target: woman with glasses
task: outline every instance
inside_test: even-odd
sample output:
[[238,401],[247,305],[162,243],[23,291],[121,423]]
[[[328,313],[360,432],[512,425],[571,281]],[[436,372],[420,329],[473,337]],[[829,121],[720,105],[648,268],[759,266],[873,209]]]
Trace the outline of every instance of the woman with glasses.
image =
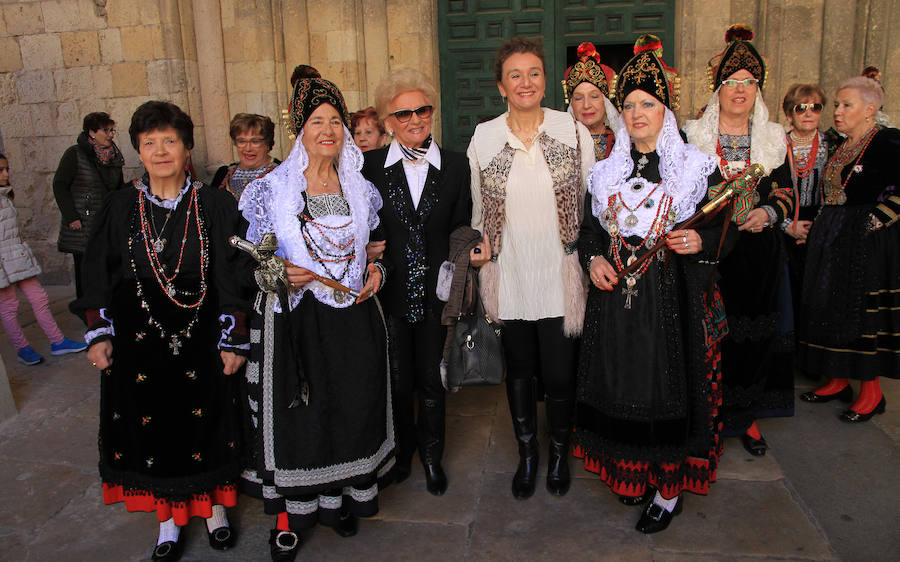
[[886,410],[886,402],[879,383],[880,377],[900,378],[900,240],[900,203],[898,163],[900,159],[900,131],[879,124],[879,112],[885,93],[880,83],[873,78],[859,76],[842,81],[834,97],[834,127],[846,137],[824,167],[824,206],[809,231],[803,310],[799,347],[799,362],[802,369],[828,378],[827,384],[800,397],[807,402],[823,403],[838,399],[849,403],[854,396],[848,378],[861,381],[859,396],[839,417],[845,422],[864,422]]
[[593,140],[588,129],[571,115],[540,106],[546,90],[545,57],[541,43],[517,37],[502,43],[495,58],[494,74],[498,89],[508,106],[508,112],[477,126],[467,152],[471,169],[473,209],[472,227],[485,233],[483,241],[470,254],[470,263],[479,269],[480,292],[489,316],[503,321],[503,345],[507,369],[507,394],[520,459],[511,486],[513,496],[522,500],[534,494],[539,456],[535,382],[539,377],[545,390],[549,436],[549,455],[546,487],[552,495],[566,495],[570,485],[568,454],[574,398],[578,342],[584,320],[587,281],[579,263],[577,243],[588,173],[595,161]]
[[806,84],[794,84],[788,89],[783,101],[782,108],[791,128],[787,135],[788,154],[797,204],[793,215],[785,218],[778,226],[784,231],[788,258],[788,267],[792,296],[794,317],[799,320],[802,296],[803,274],[805,265],[807,236],[813,221],[823,203],[821,189],[823,174],[829,151],[829,145],[825,135],[819,131],[819,125],[826,100],[824,92],[818,85]]
[[741,435],[744,448],[753,456],[764,455],[768,447],[756,424],[757,418],[793,414],[793,319],[783,237],[773,226],[794,215],[794,193],[783,128],[769,120],[769,113],[760,92],[768,76],[765,61],[750,41],[753,37],[752,29],[739,24],[729,28],[726,34],[727,48],[709,61],[707,70],[713,94],[702,116],[683,125],[688,141],[717,159],[720,171],[726,179],[735,177],[751,164],[761,164],[766,174],[751,194],[736,201],[732,220],[737,224],[740,235],[735,248],[720,264],[721,282],[729,333],[723,344],[723,417],[725,434]]
[[83,296],[82,278],[81,274],[85,248],[94,218],[99,211],[106,195],[120,188],[123,184],[123,173],[124,159],[114,140],[116,131],[114,122],[107,112],[94,112],[84,116],[82,132],[78,136],[75,144],[65,151],[61,158],[52,182],[54,195],[62,216],[58,241],[58,251],[73,255],[76,297]]
[[[366,152],[363,175],[377,187],[384,202],[380,215],[384,236],[384,260],[396,281],[387,285],[382,297],[391,338],[392,391],[398,444],[396,477],[399,482],[409,475],[412,456],[417,449],[425,472],[426,488],[431,494],[442,495],[447,487],[447,479],[441,464],[445,438],[445,397],[439,368],[447,329],[441,325],[442,302],[436,296],[437,277],[442,262],[448,259],[450,235],[457,227],[470,225],[471,213],[468,164],[463,154],[440,148],[431,136],[435,89],[422,73],[409,69],[398,69],[383,77],[376,90],[376,105],[392,141],[388,146]],[[414,393],[418,393],[417,408],[414,404]]]
[[266,116],[256,114],[238,113],[231,120],[229,134],[238,152],[239,160],[228,165],[219,167],[211,183],[213,187],[227,190],[239,201],[245,186],[253,180],[264,176],[276,167],[281,161],[272,158],[269,154],[274,145],[274,123]]

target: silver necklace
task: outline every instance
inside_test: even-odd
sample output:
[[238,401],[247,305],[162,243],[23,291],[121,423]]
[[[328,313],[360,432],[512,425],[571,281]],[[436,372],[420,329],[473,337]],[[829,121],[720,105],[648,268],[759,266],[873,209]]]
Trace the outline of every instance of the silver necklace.
[[167,240],[161,236],[165,229],[169,219],[173,213],[171,209],[166,212],[166,218],[161,229],[157,231],[155,226],[155,222],[152,203],[148,209],[154,234],[154,238],[151,243],[153,250],[158,254],[164,250]]

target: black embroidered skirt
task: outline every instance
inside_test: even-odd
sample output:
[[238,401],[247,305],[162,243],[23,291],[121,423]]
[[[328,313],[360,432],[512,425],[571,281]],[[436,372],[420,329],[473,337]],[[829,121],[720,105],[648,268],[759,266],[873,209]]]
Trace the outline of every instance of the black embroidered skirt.
[[897,224],[874,232],[868,232],[869,206],[826,206],[814,223],[809,236],[807,264],[804,279],[804,300],[801,317],[799,351],[800,366],[806,371],[826,377],[850,378],[867,381],[879,377],[900,378],[900,228]]
[[[336,525],[341,507],[346,501],[352,514],[362,517],[374,516],[378,510],[377,496],[393,463],[395,438],[391,408],[386,336],[383,318],[374,299],[341,310],[321,303],[308,291],[288,317],[274,311],[275,295],[259,293],[251,326],[251,358],[247,370],[248,411],[252,458],[242,477],[245,491],[264,500],[267,514],[287,512],[291,528],[296,531],[316,524]],[[308,404],[290,407],[296,396],[298,369],[302,369],[309,386]]]

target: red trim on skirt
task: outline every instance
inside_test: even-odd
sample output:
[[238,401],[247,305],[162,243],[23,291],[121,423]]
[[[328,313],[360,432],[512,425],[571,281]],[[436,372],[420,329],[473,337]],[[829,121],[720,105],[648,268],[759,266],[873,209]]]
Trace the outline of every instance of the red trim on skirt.
[[124,502],[127,512],[151,512],[155,511],[160,522],[166,521],[171,518],[175,519],[175,524],[181,526],[187,524],[190,519],[195,516],[207,518],[212,516],[212,506],[219,505],[226,507],[232,507],[236,505],[237,499],[237,489],[235,485],[219,485],[208,494],[193,494],[188,502],[173,502],[163,499],[157,499],[151,492],[143,490],[126,490],[120,485],[103,482],[103,500],[105,504]]

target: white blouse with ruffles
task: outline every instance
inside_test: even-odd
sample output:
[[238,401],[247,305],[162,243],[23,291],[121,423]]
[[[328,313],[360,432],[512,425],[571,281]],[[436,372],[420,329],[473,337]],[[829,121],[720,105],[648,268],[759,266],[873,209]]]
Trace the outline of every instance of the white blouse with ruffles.
[[[471,185],[473,205],[472,227],[483,232],[480,172],[508,143],[515,151],[506,186],[505,213],[502,235],[502,245],[498,261],[500,272],[499,301],[499,318],[506,320],[534,320],[564,316],[566,311],[562,270],[564,253],[559,234],[559,223],[552,179],[539,142],[535,139],[529,149],[510,131],[507,122],[508,112],[492,120],[478,125],[467,151],[471,170]],[[544,108],[544,119],[538,130],[572,148],[576,146],[575,123],[571,114]],[[582,188],[578,200],[584,200],[587,178],[595,161],[592,138],[584,124],[576,123],[580,143]]]

